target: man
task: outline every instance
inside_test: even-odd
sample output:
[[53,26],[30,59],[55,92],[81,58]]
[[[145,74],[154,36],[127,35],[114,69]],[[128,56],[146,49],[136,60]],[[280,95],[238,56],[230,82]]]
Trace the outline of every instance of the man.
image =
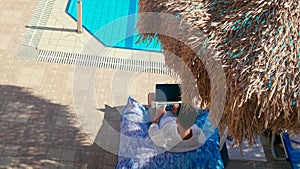
[[156,145],[165,149],[172,152],[184,152],[193,150],[198,148],[204,144],[205,140],[205,136],[202,130],[198,126],[194,124],[196,119],[198,115],[195,108],[191,105],[182,103],[183,104],[173,104],[171,110],[171,115],[170,112],[166,112],[165,107],[159,107],[156,111],[154,118],[148,132],[151,139]]

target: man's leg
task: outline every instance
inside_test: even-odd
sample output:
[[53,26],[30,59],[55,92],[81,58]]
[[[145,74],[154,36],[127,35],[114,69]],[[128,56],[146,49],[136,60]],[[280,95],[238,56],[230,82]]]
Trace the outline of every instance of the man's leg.
[[154,105],[155,93],[151,92],[149,93],[148,94],[148,103],[149,109],[150,107],[154,108]]
[[148,102],[149,110],[148,108],[151,120],[152,121],[155,115],[155,113],[156,111],[154,102],[155,98],[155,93],[152,92],[148,93]]

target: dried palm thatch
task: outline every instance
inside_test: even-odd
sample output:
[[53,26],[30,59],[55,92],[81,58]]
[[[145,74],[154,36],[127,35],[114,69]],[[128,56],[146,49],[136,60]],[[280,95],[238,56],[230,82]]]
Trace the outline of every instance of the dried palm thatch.
[[[154,12],[173,14],[181,18],[189,25],[201,31],[207,38],[212,46],[219,51],[217,58],[221,59],[226,78],[226,103],[222,120],[220,124],[221,129],[228,125],[230,134],[240,143],[244,137],[252,143],[260,132],[268,128],[275,132],[285,129],[294,132],[300,132],[300,124],[297,119],[300,115],[300,38],[300,0],[271,0],[267,1],[221,0],[217,1],[207,0],[139,0],[139,13]],[[140,16],[138,23],[138,31],[142,32],[141,41],[157,36],[163,46],[166,63],[168,67],[175,70],[181,76],[183,91],[183,99],[188,100],[194,95],[188,89],[197,88],[201,99],[201,107],[210,107],[211,101],[211,82],[205,67],[195,51],[203,45],[203,38],[192,36],[193,42],[189,41],[190,34],[179,33],[176,38],[154,33],[152,29],[154,26],[157,32],[166,31],[172,31],[175,26],[163,17]],[[196,80],[196,86],[186,79],[173,55],[180,57],[191,70]],[[182,39],[186,40],[184,44]]]

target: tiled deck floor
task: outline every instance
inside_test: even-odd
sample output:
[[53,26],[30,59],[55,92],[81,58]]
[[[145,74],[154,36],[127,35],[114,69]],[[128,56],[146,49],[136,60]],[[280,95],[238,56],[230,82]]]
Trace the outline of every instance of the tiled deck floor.
[[15,86],[1,85],[0,89],[1,97],[1,110],[0,115],[1,119],[0,124],[1,128],[0,151],[1,156],[0,161],[0,168],[87,168],[113,168],[115,163],[110,153],[106,152],[89,140],[86,135],[80,131],[80,126],[76,118],[76,114],[71,112],[67,105],[51,103],[51,101],[35,95],[24,88]]
[[[33,61],[15,59],[16,54],[25,31],[25,27],[28,23],[39,0],[11,0],[0,3],[0,38],[0,108],[0,168],[14,168],[18,169],[41,168],[87,168],[92,169],[103,168],[107,169],[114,168],[116,161],[115,155],[104,150],[88,138],[86,133],[82,131],[82,126],[78,119],[73,107],[73,82],[74,66],[49,63],[40,63]],[[114,105],[114,101],[110,94],[110,88],[109,83],[114,73],[114,70],[107,70],[99,69],[98,74],[104,84],[96,87],[96,91],[100,92],[98,101],[99,108],[106,109],[106,104],[112,107],[120,105]],[[257,163],[255,168],[260,169],[266,168],[271,169],[288,168],[290,163],[284,162],[277,162],[271,159],[269,150],[266,145],[267,163]],[[109,118],[111,125],[118,130],[118,123],[117,118],[109,117],[107,113],[103,118]],[[141,90],[151,90],[151,85],[155,78],[150,75],[146,78],[150,81],[148,88],[142,85]],[[136,98],[143,99],[142,92],[130,90]],[[166,79],[161,75],[160,79]],[[140,84],[135,83],[136,87]]]

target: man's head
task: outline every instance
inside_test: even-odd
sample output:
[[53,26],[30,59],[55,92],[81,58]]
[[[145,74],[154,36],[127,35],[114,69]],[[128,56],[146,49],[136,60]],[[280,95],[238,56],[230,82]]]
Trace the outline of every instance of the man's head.
[[190,105],[191,104],[182,103],[181,105],[180,103],[177,113],[177,120],[183,128],[187,129],[193,126],[194,125],[197,118],[198,114],[194,106]]

